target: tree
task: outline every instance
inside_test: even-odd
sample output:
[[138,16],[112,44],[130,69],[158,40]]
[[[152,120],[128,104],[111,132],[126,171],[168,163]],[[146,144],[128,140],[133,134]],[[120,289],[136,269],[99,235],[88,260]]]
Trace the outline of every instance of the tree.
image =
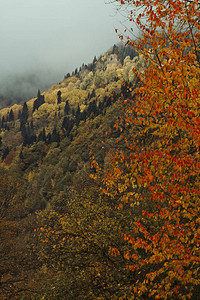
[[20,130],[24,127],[27,121],[28,117],[28,107],[25,101],[24,103],[21,115],[20,116]]
[[45,103],[44,99],[44,95],[41,95],[40,90],[38,90],[37,98],[34,102],[33,107],[33,112],[37,109],[38,111],[38,109],[41,105]]
[[14,114],[12,108],[9,113],[9,121],[14,121]]
[[[79,187],[79,192],[74,189],[67,193],[68,202],[64,196],[62,207],[62,215],[51,209],[43,212],[38,215],[39,224],[36,233],[37,242],[35,251],[38,255],[39,260],[44,264],[48,261],[46,273],[51,275],[45,283],[41,292],[41,297],[45,295],[48,298],[64,298],[67,294],[67,299],[119,299],[123,295],[123,291],[119,286],[127,282],[125,264],[123,257],[117,260],[111,254],[109,250],[110,246],[120,246],[125,244],[125,241],[119,239],[119,230],[123,228],[124,224],[129,223],[128,219],[122,215],[120,211],[113,211],[113,205],[107,197],[99,197],[98,189],[90,181],[89,184],[84,179],[84,184]],[[130,274],[129,282],[133,279],[133,274]],[[55,281],[55,274],[59,274]]]
[[57,104],[60,104],[62,100],[61,98],[61,94],[62,94],[60,90],[57,92]]
[[64,110],[64,114],[67,115],[69,114],[70,110],[70,108],[68,100],[67,100],[65,104]]
[[46,135],[45,128],[43,128],[42,132],[41,130],[38,136],[37,141],[42,141],[46,142]]
[[60,141],[60,137],[59,132],[58,133],[55,126],[54,128],[51,135],[51,141],[52,143],[55,142],[59,145]]
[[[200,286],[200,223],[199,219],[200,203],[200,158],[199,154],[200,146],[200,109],[199,100],[200,94],[199,79],[200,73],[199,40],[200,36],[199,11],[200,1],[136,1],[122,0],[120,6],[126,8],[129,13],[128,18],[130,22],[135,22],[141,31],[141,37],[136,40],[127,37],[127,44],[134,47],[150,63],[142,73],[138,73],[136,69],[134,70],[138,83],[133,95],[132,89],[125,84],[124,86],[130,93],[122,98],[126,115],[124,120],[130,134],[126,135],[122,133],[119,146],[124,143],[125,147],[121,147],[114,153],[108,170],[102,170],[96,161],[91,162],[100,175],[102,171],[103,192],[114,200],[121,199],[118,210],[129,204],[130,208],[135,210],[134,226],[130,229],[131,233],[123,231],[122,236],[129,246],[128,250],[112,248],[112,254],[118,256],[123,256],[127,263],[127,272],[132,271],[135,277],[131,289],[123,295],[128,299],[153,299],[198,299]],[[115,127],[119,127],[120,122],[116,122]],[[119,35],[122,40],[124,35]]]

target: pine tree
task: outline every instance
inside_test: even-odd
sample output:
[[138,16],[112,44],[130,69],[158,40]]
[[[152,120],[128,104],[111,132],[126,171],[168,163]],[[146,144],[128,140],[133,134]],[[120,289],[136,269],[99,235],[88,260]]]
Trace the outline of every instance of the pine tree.
[[41,95],[40,90],[38,90],[37,98],[34,102],[33,107],[33,112],[37,109],[43,104],[45,103],[44,99],[44,95]]
[[62,100],[61,97],[61,92],[60,89],[57,93],[57,104],[60,104]]
[[28,117],[28,108],[26,102],[24,102],[24,103],[21,116],[20,119],[21,123],[20,126],[20,130],[23,126],[24,125],[25,125],[27,121]]
[[8,116],[9,121],[14,121],[14,114],[12,108],[9,113],[9,118]]
[[56,127],[54,127],[51,137],[51,142],[57,142],[57,145],[59,145],[60,141],[60,136],[56,129]]
[[68,100],[67,99],[64,109],[64,114],[67,115],[69,114],[70,110],[70,108]]
[[37,139],[38,141],[42,141],[46,142],[46,137],[45,128],[43,128],[43,129],[39,134]]

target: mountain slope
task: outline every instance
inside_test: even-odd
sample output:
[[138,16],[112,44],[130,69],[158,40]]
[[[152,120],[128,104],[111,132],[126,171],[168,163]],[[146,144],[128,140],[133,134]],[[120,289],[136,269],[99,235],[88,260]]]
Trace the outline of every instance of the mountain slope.
[[[103,293],[105,285],[107,290],[105,297],[110,297],[118,284],[118,269],[125,267],[121,263],[112,269],[109,262],[111,258],[105,254],[104,246],[107,252],[110,243],[106,236],[111,236],[114,244],[120,226],[126,226],[127,220],[117,211],[113,213],[113,203],[107,198],[99,198],[99,191],[98,182],[94,183],[89,176],[92,169],[88,172],[91,150],[95,151],[96,158],[101,166],[107,165],[110,157],[110,151],[116,147],[116,139],[120,140],[121,133],[129,135],[124,125],[117,129],[113,128],[115,121],[123,116],[121,93],[127,96],[134,93],[135,78],[132,74],[133,66],[141,72],[145,64],[144,59],[137,56],[130,58],[127,53],[133,56],[132,52],[126,48],[114,46],[113,48],[87,66],[83,66],[71,76],[67,74],[63,81],[42,92],[38,91],[37,97],[21,105],[15,105],[1,110],[0,153],[1,157],[0,172],[0,190],[10,190],[9,196],[3,191],[0,198],[1,202],[1,226],[9,231],[1,237],[4,241],[0,250],[1,256],[6,258],[2,263],[3,275],[2,293],[6,298],[11,297],[16,300],[19,295],[28,295],[34,299],[42,297],[55,299],[66,294],[71,295],[68,299],[94,299]],[[92,234],[99,248],[97,258],[92,240],[87,240],[92,252],[88,254],[91,259],[84,255],[85,249],[80,248],[79,264],[75,269],[67,264],[63,265],[61,278],[57,274],[58,270],[54,263],[60,255],[63,259],[67,255],[65,249],[71,249],[75,246],[67,243],[55,257],[50,258],[54,244],[43,245],[38,227],[52,228],[52,234],[63,215],[68,216],[68,225],[74,227],[74,231],[87,230],[91,227],[89,216],[93,215],[91,222],[95,223]],[[95,278],[99,279],[96,269],[102,260],[106,263],[100,267],[106,275],[101,284],[91,280],[88,276],[95,272]],[[57,282],[55,293],[51,294],[52,280]],[[15,261],[16,256],[18,268],[14,264],[8,267],[7,261]],[[87,267],[83,270],[81,261],[84,256]],[[16,251],[7,256],[5,251],[12,248]],[[77,285],[79,280],[80,286],[73,292],[73,284]],[[91,287],[83,292],[82,284]],[[111,278],[107,278],[109,269],[112,274]],[[123,270],[120,281],[125,280]],[[121,85],[123,81],[128,82],[128,86]],[[114,224],[110,217],[112,214],[115,220]],[[105,246],[101,245],[101,240],[105,240]],[[106,223],[102,225],[102,217]],[[71,260],[70,254],[66,261]],[[132,87],[132,93],[127,87]],[[106,233],[102,235],[103,227]],[[46,258],[50,266],[46,265]],[[83,273],[79,272],[80,267]]]

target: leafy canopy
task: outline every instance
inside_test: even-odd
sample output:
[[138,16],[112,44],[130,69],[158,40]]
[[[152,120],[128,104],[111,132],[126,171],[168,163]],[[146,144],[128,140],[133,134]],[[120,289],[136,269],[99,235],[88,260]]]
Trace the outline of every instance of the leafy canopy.
[[[141,37],[136,40],[127,35],[127,44],[132,46],[150,62],[149,66],[141,74],[134,69],[138,84],[134,95],[128,99],[122,94],[126,116],[124,122],[129,129],[129,137],[122,135],[123,140],[124,148],[120,147],[114,154],[108,170],[101,170],[96,161],[92,161],[92,165],[102,174],[103,192],[115,199],[120,197],[121,201],[117,209],[122,209],[125,203],[130,203],[130,209],[140,208],[135,217],[135,225],[132,229],[132,234],[122,233],[123,238],[130,246],[130,250],[113,249],[113,255],[123,255],[127,263],[127,269],[134,272],[137,279],[133,284],[130,291],[126,296],[132,299],[141,299],[141,295],[158,299],[186,299],[190,298],[197,299],[200,285],[199,277],[200,257],[200,167],[200,158],[199,154],[200,144],[200,88],[199,84],[200,72],[200,1],[180,1],[140,0],[136,1],[122,0],[116,2],[122,10],[128,13],[128,20],[136,24],[141,33]],[[126,34],[134,32],[132,28],[127,28],[124,35],[118,34],[122,40]],[[119,122],[114,127],[121,126]]]

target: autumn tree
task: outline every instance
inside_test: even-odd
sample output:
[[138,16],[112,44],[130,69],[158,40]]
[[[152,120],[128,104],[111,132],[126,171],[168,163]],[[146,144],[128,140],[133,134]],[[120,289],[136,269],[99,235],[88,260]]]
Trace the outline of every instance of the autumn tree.
[[[115,3],[127,14],[130,23],[135,23],[140,31],[140,36],[137,40],[127,36],[126,43],[134,48],[145,58],[149,65],[141,72],[133,68],[138,83],[134,93],[124,84],[124,88],[133,94],[128,97],[125,93],[121,100],[124,102],[125,119],[117,122],[114,127],[118,128],[123,121],[130,132],[128,137],[122,134],[117,141],[119,148],[113,155],[109,168],[103,170],[94,159],[92,163],[98,174],[102,174],[103,192],[114,200],[121,198],[117,209],[121,209],[129,203],[131,209],[135,210],[134,225],[131,229],[132,233],[122,231],[122,237],[130,247],[128,251],[121,249],[111,249],[112,254],[118,256],[122,255],[127,262],[126,267],[127,271],[132,271],[135,276],[132,286],[125,294],[126,299],[187,299],[199,299],[200,279],[200,221],[199,217],[200,207],[200,158],[199,154],[200,144],[200,89],[199,85],[200,71],[200,47],[199,43],[200,33],[200,1],[150,1],[142,0],[136,1],[122,0]],[[126,28],[125,32],[133,33],[133,28]],[[119,34],[120,39],[125,39],[125,34]]]
[[126,228],[130,223],[126,215],[122,211],[114,210],[114,203],[110,202],[109,198],[105,196],[98,197],[99,192],[97,188],[93,183],[84,181],[85,190],[77,191],[73,188],[68,192],[68,196],[66,201],[66,195],[63,195],[62,210],[62,214],[57,212],[55,207],[42,212],[38,216],[38,227],[35,231],[35,237],[38,241],[35,251],[38,255],[39,261],[46,266],[45,273],[51,275],[45,281],[40,292],[40,296],[53,299],[60,298],[75,299],[118,299],[123,296],[124,286],[130,286],[131,282],[134,278],[134,274],[129,271],[129,278],[127,278],[126,262],[122,256],[117,258],[113,257],[110,250],[111,246],[116,249],[118,247],[128,249],[124,240],[120,238],[120,232],[122,228]]

